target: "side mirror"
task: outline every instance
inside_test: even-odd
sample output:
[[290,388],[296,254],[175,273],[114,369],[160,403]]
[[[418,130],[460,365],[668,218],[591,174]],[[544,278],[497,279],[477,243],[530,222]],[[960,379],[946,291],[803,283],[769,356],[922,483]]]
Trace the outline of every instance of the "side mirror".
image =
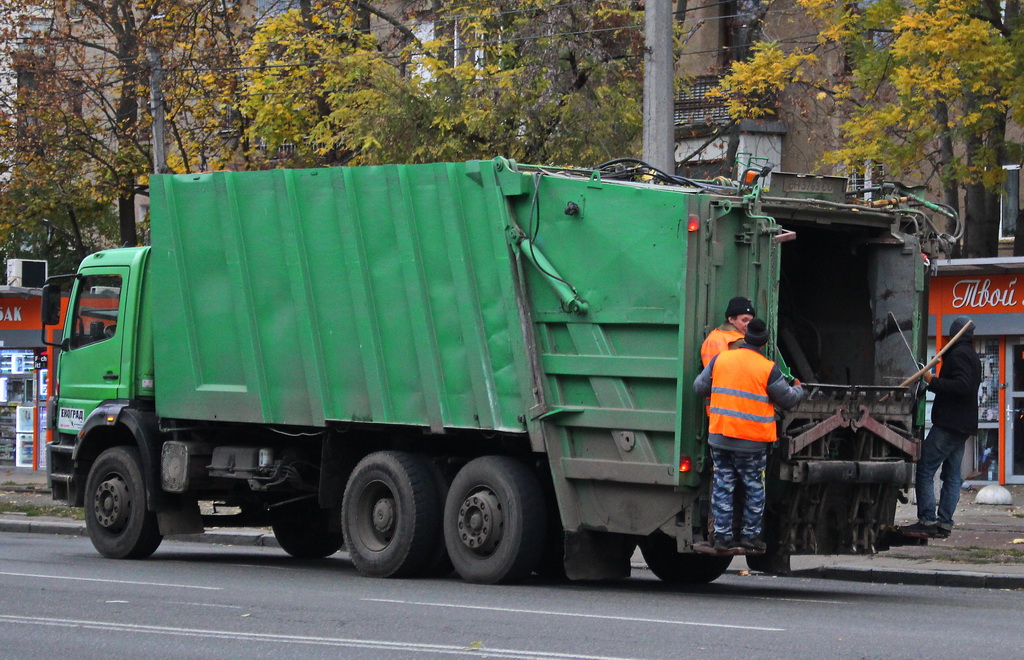
[[53,283],[44,285],[42,292],[41,313],[41,321],[44,326],[51,325],[57,325],[60,323],[61,305],[61,288],[59,284]]

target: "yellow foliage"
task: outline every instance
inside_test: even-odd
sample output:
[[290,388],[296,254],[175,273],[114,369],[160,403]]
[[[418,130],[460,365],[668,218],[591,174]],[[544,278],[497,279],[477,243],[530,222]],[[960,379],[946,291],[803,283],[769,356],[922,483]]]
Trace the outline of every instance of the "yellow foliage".
[[712,97],[725,98],[731,116],[738,118],[746,117],[753,118],[766,116],[773,113],[772,107],[765,104],[765,98],[780,91],[789,85],[801,82],[804,78],[801,68],[817,61],[817,56],[812,53],[806,53],[798,49],[790,53],[785,53],[777,42],[755,44],[751,57],[748,61],[734,63],[732,71],[720,81],[720,85],[708,94]]

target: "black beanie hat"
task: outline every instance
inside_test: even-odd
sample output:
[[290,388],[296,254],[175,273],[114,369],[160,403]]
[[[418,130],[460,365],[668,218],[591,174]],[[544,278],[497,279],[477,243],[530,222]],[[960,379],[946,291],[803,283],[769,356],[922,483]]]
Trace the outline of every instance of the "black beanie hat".
[[[969,323],[971,323],[971,319],[965,316],[959,316],[952,323],[947,337],[952,338],[958,333]],[[973,326],[966,331],[962,337],[963,340],[973,340],[974,328]]]
[[744,297],[735,297],[730,300],[726,309],[725,315],[727,319],[745,314],[756,316],[754,309],[750,300]]
[[769,332],[766,323],[760,319],[752,319],[747,327],[744,340],[747,344],[756,347],[761,347],[768,343],[769,337]]

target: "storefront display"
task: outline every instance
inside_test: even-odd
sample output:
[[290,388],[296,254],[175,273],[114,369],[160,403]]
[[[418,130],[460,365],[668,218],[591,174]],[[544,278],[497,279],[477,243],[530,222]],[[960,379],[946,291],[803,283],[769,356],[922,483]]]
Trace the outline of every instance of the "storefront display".
[[0,465],[13,465],[19,467],[33,467],[35,452],[35,433],[34,425],[36,398],[36,381],[34,351],[22,349],[0,349],[0,414]]
[[982,363],[982,381],[978,394],[979,433],[969,441],[962,468],[967,481],[1010,483],[1024,483],[1024,257],[993,259],[971,259],[938,261],[936,275],[930,279],[929,306],[930,315],[929,334],[933,338],[932,351],[936,348],[935,337],[940,336],[939,346],[946,340],[949,327],[957,316],[968,316],[975,324],[975,346]]
[[11,286],[0,286],[0,466],[39,469],[40,458],[45,456],[46,431],[37,422],[39,413],[47,395],[45,377],[40,373],[46,369],[48,350],[43,346],[40,328],[40,289]]

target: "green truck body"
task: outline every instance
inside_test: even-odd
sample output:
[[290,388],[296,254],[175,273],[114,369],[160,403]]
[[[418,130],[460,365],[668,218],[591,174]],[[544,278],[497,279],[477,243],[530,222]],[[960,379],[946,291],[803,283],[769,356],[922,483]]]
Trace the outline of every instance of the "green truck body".
[[[434,575],[454,570],[470,581],[503,582],[546,571],[580,579],[622,577],[637,544],[659,578],[680,582],[707,582],[724,571],[730,559],[693,553],[706,536],[709,462],[706,452],[704,403],[692,393],[701,343],[734,295],[748,296],[773,331],[770,353],[809,384],[810,398],[782,417],[768,472],[767,555],[749,561],[762,570],[785,571],[791,553],[873,552],[887,548],[897,492],[911,482],[920,438],[921,406],[914,391],[895,386],[924,354],[926,268],[921,257],[924,223],[905,201],[875,208],[822,199],[811,185],[775,198],[770,191],[701,184],[670,186],[603,178],[600,172],[552,171],[499,159],[467,163],[153,176],[151,247],[104,251],[86,258],[74,279],[51,411],[50,479],[55,498],[85,509],[90,536],[102,555],[146,557],[166,534],[200,531],[209,525],[271,525],[283,548],[297,557],[328,556],[346,544],[353,562],[367,576]],[[233,516],[212,516],[199,505],[210,500],[232,508]]]

